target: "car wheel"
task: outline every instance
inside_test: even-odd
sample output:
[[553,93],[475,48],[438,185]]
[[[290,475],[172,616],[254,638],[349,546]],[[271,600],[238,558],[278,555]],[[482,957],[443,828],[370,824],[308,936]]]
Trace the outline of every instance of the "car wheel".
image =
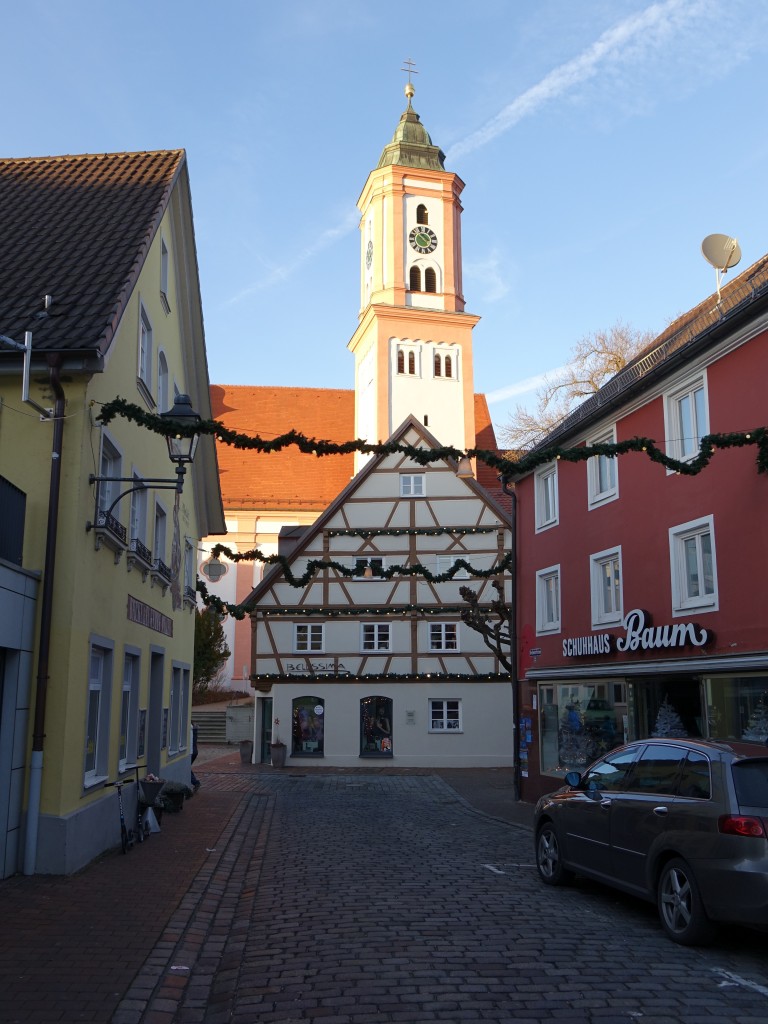
[[663,928],[672,940],[683,945],[702,945],[711,941],[714,937],[716,929],[706,916],[697,882],[691,869],[685,861],[676,857],[665,864],[658,881],[657,898],[658,911]]
[[553,825],[549,822],[545,822],[538,831],[536,841],[536,866],[541,879],[547,884],[555,886],[565,884],[571,880],[573,874],[563,866],[559,838]]

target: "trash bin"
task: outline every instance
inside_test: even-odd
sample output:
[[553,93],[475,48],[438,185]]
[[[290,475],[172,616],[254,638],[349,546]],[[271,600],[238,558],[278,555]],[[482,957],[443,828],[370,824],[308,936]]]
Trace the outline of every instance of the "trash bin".
[[241,762],[244,763],[252,763],[254,745],[253,740],[241,740],[239,745]]

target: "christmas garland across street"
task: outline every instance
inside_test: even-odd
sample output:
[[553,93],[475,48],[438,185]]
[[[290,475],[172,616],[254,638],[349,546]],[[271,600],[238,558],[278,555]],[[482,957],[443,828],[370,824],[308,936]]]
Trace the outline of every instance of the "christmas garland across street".
[[266,453],[278,452],[293,444],[303,452],[321,457],[356,452],[381,455],[402,453],[422,466],[448,458],[457,461],[464,457],[476,458],[498,471],[500,476],[508,478],[520,475],[555,460],[579,462],[598,456],[616,457],[632,452],[644,453],[652,461],[682,475],[695,476],[707,466],[717,450],[750,446],[757,446],[756,464],[758,472],[768,472],[768,427],[757,427],[749,431],[708,434],[702,438],[698,456],[688,462],[669,457],[651,438],[635,437],[620,442],[584,445],[568,448],[556,446],[527,453],[517,458],[501,456],[497,452],[481,449],[469,449],[465,452],[451,447],[426,448],[391,442],[373,444],[360,440],[339,443],[309,438],[297,431],[291,431],[271,440],[250,436],[229,429],[215,419],[188,426],[182,426],[146,412],[138,406],[118,397],[103,406],[98,418],[106,425],[117,416],[121,416],[163,436],[176,435],[190,436],[195,433],[214,436],[217,441],[242,449]]

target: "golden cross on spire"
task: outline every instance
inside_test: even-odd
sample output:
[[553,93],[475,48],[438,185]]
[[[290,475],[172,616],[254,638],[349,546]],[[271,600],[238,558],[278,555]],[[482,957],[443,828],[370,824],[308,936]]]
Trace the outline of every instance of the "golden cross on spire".
[[403,71],[408,73],[408,82],[405,88],[405,94],[409,101],[408,103],[416,92],[411,79],[411,75],[419,73],[415,68],[415,63],[409,58],[404,60],[404,64],[408,66],[400,69]]

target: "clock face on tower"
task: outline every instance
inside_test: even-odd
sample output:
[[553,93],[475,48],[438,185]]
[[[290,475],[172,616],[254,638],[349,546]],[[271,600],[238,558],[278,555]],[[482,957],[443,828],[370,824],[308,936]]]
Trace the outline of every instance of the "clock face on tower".
[[365,260],[367,269],[370,269],[372,263],[373,257],[373,242],[369,240],[366,251],[366,255]]
[[412,247],[418,252],[422,254],[432,253],[436,249],[438,242],[435,232],[427,226],[422,225],[418,225],[411,230],[409,236],[409,240]]

